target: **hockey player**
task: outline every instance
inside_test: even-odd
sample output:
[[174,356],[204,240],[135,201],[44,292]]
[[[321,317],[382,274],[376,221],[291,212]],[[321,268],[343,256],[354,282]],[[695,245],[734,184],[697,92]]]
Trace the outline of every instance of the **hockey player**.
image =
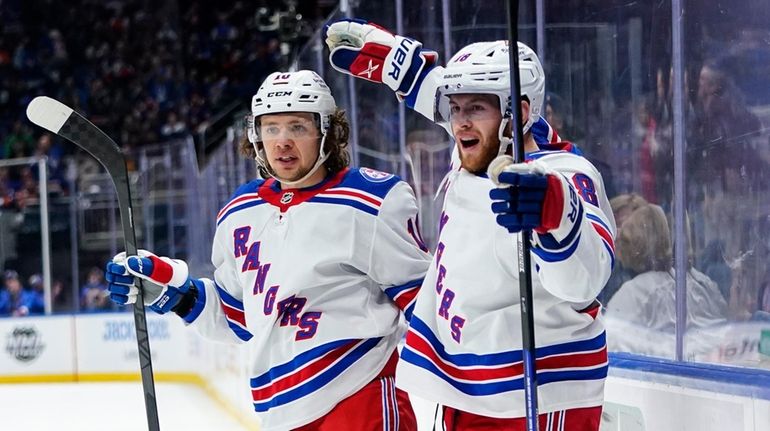
[[161,314],[173,311],[203,335],[218,340],[249,343],[251,355],[249,370],[254,409],[260,414],[264,430],[416,430],[415,419],[406,393],[394,387],[394,375],[398,354],[395,346],[403,337],[414,300],[431,259],[416,230],[417,205],[411,188],[397,177],[366,168],[348,168],[347,142],[349,127],[343,111],[338,109],[326,83],[313,71],[270,74],[253,98],[248,132],[249,146],[267,180],[257,179],[240,187],[218,214],[212,254],[215,271],[212,278],[191,279],[185,262],[143,252],[138,256],[118,256],[106,265],[112,299],[124,305],[135,301],[134,275],[162,287],[161,294],[144,298],[151,309]]
[[435,66],[436,54],[422,49],[419,41],[392,34],[378,26],[359,20],[340,20],[325,28],[331,63],[339,71],[388,85],[411,108],[444,127],[454,137],[461,167],[449,173],[440,223],[438,245],[417,302],[397,371],[397,387],[441,405],[440,430],[526,430],[516,240],[509,232],[532,230],[532,266],[540,429],[598,430],[608,365],[605,338],[599,303],[594,299],[609,277],[613,263],[614,221],[599,172],[568,143],[549,144],[533,133],[540,127],[545,81],[540,61],[528,46],[518,44],[522,95],[514,100],[521,105],[527,163],[502,165],[494,172],[503,187],[498,188],[486,174],[491,162],[499,155],[510,154],[510,101],[508,43],[504,41],[474,43],[459,50],[444,67]]

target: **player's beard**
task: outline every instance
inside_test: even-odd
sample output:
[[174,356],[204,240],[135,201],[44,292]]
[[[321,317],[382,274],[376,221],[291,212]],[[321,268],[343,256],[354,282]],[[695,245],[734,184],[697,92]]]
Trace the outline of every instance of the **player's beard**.
[[294,174],[289,177],[285,177],[277,175],[276,176],[279,181],[286,182],[292,182],[300,180],[304,177],[312,170],[316,163],[320,155],[317,155],[313,161],[309,166],[302,166],[297,169]]
[[462,167],[468,171],[475,174],[485,173],[492,160],[498,155],[499,149],[499,142],[496,138],[493,142],[483,142],[476,145],[482,145],[481,151],[475,154],[467,154],[463,151],[461,143],[457,142]]

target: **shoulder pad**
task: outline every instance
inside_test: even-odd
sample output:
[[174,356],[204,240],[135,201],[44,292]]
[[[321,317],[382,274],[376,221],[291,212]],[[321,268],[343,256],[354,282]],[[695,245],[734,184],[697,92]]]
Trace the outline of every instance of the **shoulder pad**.
[[366,191],[383,199],[393,186],[401,180],[398,176],[388,173],[369,168],[365,168],[351,169],[349,172],[337,187],[346,187]]
[[258,178],[242,185],[238,187],[228,200],[228,202],[244,194],[251,193],[256,193],[259,188],[265,181],[264,179]]

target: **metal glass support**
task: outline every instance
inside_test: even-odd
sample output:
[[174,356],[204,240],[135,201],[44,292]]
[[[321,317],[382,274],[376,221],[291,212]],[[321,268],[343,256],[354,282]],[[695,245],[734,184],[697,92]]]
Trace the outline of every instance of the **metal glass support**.
[[682,0],[672,0],[672,38],[673,98],[672,102],[673,114],[674,170],[674,203],[673,207],[674,219],[674,259],[676,290],[675,296],[676,312],[676,360],[680,361],[684,360],[684,338],[686,330],[687,314],[687,298],[686,277],[688,269],[688,243],[686,223],[686,173],[685,158],[686,142],[684,132],[685,123],[684,112],[685,103],[684,96],[684,79],[683,22],[684,8]]

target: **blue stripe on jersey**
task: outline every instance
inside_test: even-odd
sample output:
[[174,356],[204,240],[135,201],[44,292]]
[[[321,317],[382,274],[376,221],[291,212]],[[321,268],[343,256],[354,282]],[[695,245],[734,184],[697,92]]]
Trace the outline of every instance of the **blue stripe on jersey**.
[[[243,303],[233,297],[220,286],[215,285],[221,301],[230,306],[245,314]],[[227,324],[237,337],[244,341],[249,341],[253,336],[250,332],[231,320],[231,317],[227,316],[227,312],[223,310]]]
[[260,200],[251,201],[234,207],[229,210],[224,214],[222,216],[217,222],[217,227],[230,215],[236,212],[259,205],[266,203],[266,200],[258,199]]
[[197,291],[197,296],[196,301],[192,308],[189,312],[183,319],[188,324],[193,322],[200,314],[205,307],[206,301],[206,291],[204,283],[198,279],[192,279],[192,284],[196,287]]
[[367,353],[378,344],[382,337],[369,339],[361,344],[319,375],[303,384],[293,389],[276,396],[267,402],[259,403],[254,403],[254,409],[258,412],[262,412],[274,407],[292,402],[320,389],[333,380],[338,377],[348,368]]
[[541,249],[546,250],[559,250],[564,248],[572,242],[580,231],[582,224],[584,209],[582,204],[579,200],[578,204],[579,210],[578,215],[572,229],[566,237],[565,239],[560,242],[555,239],[551,234],[538,235],[538,238],[541,245]]
[[[606,230],[612,236],[612,231],[604,221],[598,216],[590,213],[586,213],[586,217],[591,220],[599,224],[606,229]],[[602,242],[607,250],[611,260],[611,269],[614,268],[615,260],[615,253],[609,244],[602,237]]]
[[[463,393],[474,396],[484,396],[524,389],[524,377],[489,383],[464,383],[456,380],[447,375],[434,364],[425,358],[415,353],[406,347],[401,353],[401,360],[405,361],[432,373]],[[580,380],[594,380],[607,378],[608,370],[608,364],[597,368],[584,370],[551,372],[538,370],[536,374],[539,385],[561,381]]]
[[375,216],[377,216],[379,211],[378,210],[367,205],[361,203],[357,201],[348,199],[341,198],[337,198],[323,197],[316,196],[309,199],[308,202],[326,203],[330,204],[343,205],[352,207]]
[[614,252],[613,251],[607,243],[606,241],[603,241],[603,243],[608,252],[609,255],[611,260],[611,269],[613,269],[614,268],[615,260]]
[[231,295],[225,290],[216,283],[216,287],[222,301],[236,309],[243,311],[244,307],[243,302],[235,298]]
[[606,345],[606,333],[603,332],[592,339],[575,341],[554,345],[537,347],[537,358],[560,354],[580,352],[593,351],[602,348]]
[[[446,352],[442,344],[428,326],[416,316],[413,316],[410,327],[424,337],[436,352],[440,358],[458,367],[481,366],[493,367],[522,361],[523,357],[521,350],[502,352],[483,355],[478,355],[469,353],[461,354],[450,354]],[[575,341],[554,345],[538,347],[536,357],[540,358],[553,355],[597,350],[606,345],[606,336],[603,332],[592,339]]]
[[384,292],[389,298],[393,299],[400,293],[405,290],[411,289],[417,286],[421,286],[423,282],[423,278],[410,281],[401,285],[393,286],[385,289]]
[[249,341],[253,336],[251,333],[237,325],[229,320],[227,320],[228,325],[238,338],[244,341]]
[[405,318],[407,322],[411,322],[411,321],[416,303],[416,301],[412,301],[411,305],[404,310],[403,311]]
[[545,384],[554,382],[574,380],[592,380],[603,379],[607,378],[609,365],[605,364],[606,365],[597,368],[581,370],[561,371],[538,370],[537,375],[538,384]]
[[347,344],[355,340],[349,339],[335,341],[315,347],[298,355],[289,362],[272,368],[263,374],[254,378],[250,379],[250,387],[255,388],[264,386],[270,382],[290,373],[308,363],[343,345]]
[[522,353],[520,350],[482,355],[478,355],[469,353],[461,354],[451,354],[446,352],[442,344],[433,333],[427,325],[416,316],[412,316],[410,323],[411,328],[422,335],[429,343],[436,352],[438,356],[446,361],[458,366],[496,366],[522,361]]
[[[522,362],[523,352],[519,350],[484,355],[466,354],[448,354],[436,337],[425,324],[415,316],[410,323],[411,328],[427,340],[439,357],[453,366],[458,367],[468,367],[472,366],[493,368]],[[408,344],[401,352],[401,359],[418,367],[430,372],[462,392],[476,396],[491,395],[516,390],[522,390],[524,386],[524,377],[514,378],[486,383],[466,383],[455,379],[448,375],[431,361],[412,350]],[[608,369],[607,364],[595,368],[575,367],[584,369],[573,370],[565,369],[570,367],[564,367],[552,370],[545,369],[537,371],[537,380],[542,384],[560,381],[573,380],[592,380],[606,378]],[[606,347],[606,336],[603,332],[592,339],[569,342],[555,345],[539,347],[536,350],[536,358],[543,358],[554,355],[567,354],[578,354],[600,350]]]
[[580,241],[580,234],[578,236],[569,248],[565,250],[558,252],[552,252],[543,249],[539,247],[532,247],[530,250],[544,261],[550,263],[563,261],[570,257],[575,251]]
[[600,217],[589,212],[590,213],[586,213],[586,217],[596,222],[604,227],[610,235],[612,235],[612,231],[604,221]]
[[555,154],[561,153],[565,153],[565,151],[557,150],[540,150],[542,151],[537,151],[529,153],[526,154],[526,160],[536,160],[545,156]]

